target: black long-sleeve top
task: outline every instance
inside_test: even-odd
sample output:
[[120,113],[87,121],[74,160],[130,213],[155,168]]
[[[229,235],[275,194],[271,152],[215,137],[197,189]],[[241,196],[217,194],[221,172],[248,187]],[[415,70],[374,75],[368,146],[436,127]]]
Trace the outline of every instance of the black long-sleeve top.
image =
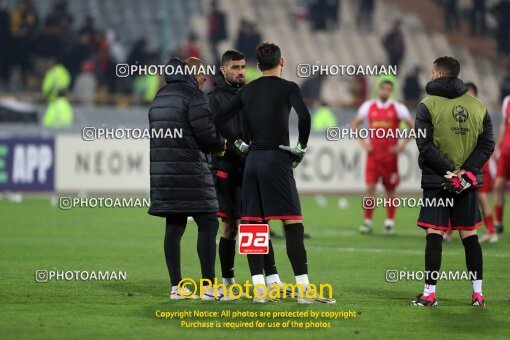
[[289,145],[289,126],[288,121],[291,108],[294,108],[298,116],[299,143],[304,147],[307,145],[311,127],[311,121],[310,114],[304,102],[299,88],[296,83],[274,76],[263,76],[253,81],[239,90],[234,99],[217,114],[215,123],[223,136],[232,143],[241,137],[229,128],[227,122],[242,109],[244,110],[249,134],[251,138],[251,149],[278,149],[278,145]]

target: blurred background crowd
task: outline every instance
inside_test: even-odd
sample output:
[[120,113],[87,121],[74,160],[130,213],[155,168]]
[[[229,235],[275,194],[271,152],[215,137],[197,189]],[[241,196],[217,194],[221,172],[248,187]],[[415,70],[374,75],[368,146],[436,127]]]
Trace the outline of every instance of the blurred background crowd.
[[[103,114],[93,111],[100,106],[106,116],[120,108],[128,108],[127,121],[136,125],[141,119],[128,117],[141,115],[138,106],[149,103],[164,80],[159,76],[116,77],[116,64],[164,64],[173,56],[202,58],[208,64],[218,64],[221,53],[228,48],[236,48],[246,55],[248,63],[247,81],[259,77],[255,60],[255,45],[262,40],[270,40],[280,45],[287,62],[284,77],[297,82],[302,88],[304,97],[313,111],[328,109],[336,119],[349,120],[357,106],[373,94],[374,79],[370,77],[320,77],[298,78],[296,71],[297,64],[315,64],[398,65],[396,97],[406,102],[412,111],[424,94],[424,87],[430,76],[430,66],[435,57],[449,54],[460,60],[462,67],[461,79],[477,83],[481,98],[493,112],[498,112],[502,98],[510,93],[510,0],[425,0],[417,1],[395,0],[199,0],[0,0],[0,121],[41,123],[47,126],[70,126],[77,120],[85,123],[91,116]],[[50,103],[56,106],[51,109],[72,111],[70,116],[58,123],[47,116]]]

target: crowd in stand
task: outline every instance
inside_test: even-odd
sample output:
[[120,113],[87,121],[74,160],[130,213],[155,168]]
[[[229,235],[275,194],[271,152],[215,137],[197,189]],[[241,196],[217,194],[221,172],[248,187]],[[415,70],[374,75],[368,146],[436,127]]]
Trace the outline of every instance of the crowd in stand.
[[[161,62],[161,53],[151,49],[147,39],[142,38],[133,43],[129,52],[112,29],[98,28],[92,16],[86,16],[78,22],[68,8],[68,0],[54,0],[48,15],[41,16],[32,0],[18,0],[13,8],[9,8],[0,0],[0,45],[2,49],[0,56],[0,92],[40,91],[45,72],[56,64],[61,64],[69,73],[71,79],[69,92],[91,101],[99,94],[138,94],[149,102],[156,87],[154,79],[129,79],[116,77],[115,66],[120,63],[149,65]],[[456,29],[461,17],[467,16],[473,35],[493,35],[498,43],[497,54],[508,56],[510,47],[510,0],[493,0],[490,7],[485,0],[474,0],[468,16],[463,15],[458,7],[457,0],[436,0],[444,7],[446,31]],[[342,15],[342,0],[306,0],[302,19],[308,20],[312,31],[341,29]],[[208,12],[208,37],[213,62],[218,65],[220,52],[217,46],[228,38],[228,13],[220,8],[216,0],[212,0]],[[263,38],[255,22],[240,17],[239,29],[233,40],[235,48],[245,53],[248,63],[255,65],[255,46]],[[406,50],[401,21],[396,20],[388,32],[382,33],[381,44],[386,52],[389,64],[399,66],[405,58]],[[373,32],[373,18],[376,4],[375,0],[360,0],[355,2],[356,6],[355,26],[362,32]],[[182,57],[204,57],[197,36],[191,32],[178,50],[170,54]],[[422,91],[418,86],[419,67],[405,76],[403,91],[406,99],[416,100]],[[363,101],[367,88],[366,79],[353,79],[352,92],[355,102]],[[497,25],[490,30],[486,22],[487,15],[493,15]],[[506,88],[509,81],[505,80],[502,86]]]
[[[82,22],[76,22],[68,7],[67,0],[55,0],[50,12],[44,17],[40,16],[32,0],[19,0],[11,10],[0,4],[0,44],[3,48],[0,57],[0,89],[4,91],[39,91],[44,74],[52,65],[61,64],[66,68],[71,77],[71,90],[79,96],[81,92],[89,93],[93,87],[92,92],[119,93],[131,93],[133,88],[131,83],[119,80],[115,73],[115,68],[118,63],[133,62],[148,64],[158,61],[159,53],[151,50],[145,39],[141,39],[135,43],[129,54],[120,42],[115,31],[111,29],[98,29],[92,16],[86,16]],[[92,81],[80,81],[86,79]],[[79,86],[84,84],[85,88]]]
[[[496,57],[505,57],[510,55],[510,21],[507,19],[510,18],[510,0],[491,1],[485,0],[471,0],[471,6],[463,10],[460,8],[458,0],[436,0],[444,9],[444,26],[446,31],[454,31],[459,30],[461,18],[465,18],[469,25],[469,32],[472,37],[479,36],[493,36],[497,43]],[[489,28],[487,22],[488,15],[494,19],[495,25],[491,31]]]

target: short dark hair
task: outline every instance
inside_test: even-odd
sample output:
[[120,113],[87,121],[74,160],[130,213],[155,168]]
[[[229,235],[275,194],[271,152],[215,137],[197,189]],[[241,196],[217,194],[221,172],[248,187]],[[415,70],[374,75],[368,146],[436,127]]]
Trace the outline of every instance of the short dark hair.
[[380,87],[385,84],[387,84],[391,85],[392,89],[394,87],[394,83],[390,80],[388,79],[384,79],[386,80],[381,81],[379,85],[379,87]]
[[222,56],[221,63],[222,65],[226,65],[229,62],[233,60],[236,61],[245,59],[245,55],[241,52],[237,50],[233,49],[229,50],[227,50]]
[[466,85],[466,86],[472,90],[472,91],[475,95],[476,97],[478,94],[478,89],[476,85],[474,85],[476,84],[472,82],[468,82],[464,84]]
[[259,68],[263,71],[271,69],[275,67],[279,64],[281,57],[281,50],[276,44],[264,41],[262,41],[257,45],[256,49],[256,53],[258,64],[259,64]]
[[447,56],[443,56],[445,57],[440,57],[435,60],[434,64],[437,68],[442,70],[446,72],[448,76],[456,77],[459,75],[460,71],[460,64],[455,58]]

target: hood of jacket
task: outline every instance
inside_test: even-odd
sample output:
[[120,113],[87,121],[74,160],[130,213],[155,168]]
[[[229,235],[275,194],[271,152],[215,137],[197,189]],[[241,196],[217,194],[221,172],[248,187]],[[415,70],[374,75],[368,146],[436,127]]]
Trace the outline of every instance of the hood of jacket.
[[459,97],[465,94],[468,89],[462,80],[456,77],[443,77],[430,81],[426,86],[426,90],[427,94],[435,96],[439,96],[451,99]]
[[181,60],[176,57],[169,61],[166,65],[173,67],[173,74],[165,74],[165,80],[167,84],[173,82],[183,82],[187,83],[192,84],[198,88],[198,82],[194,79],[192,75],[186,74],[185,69],[186,64]]

